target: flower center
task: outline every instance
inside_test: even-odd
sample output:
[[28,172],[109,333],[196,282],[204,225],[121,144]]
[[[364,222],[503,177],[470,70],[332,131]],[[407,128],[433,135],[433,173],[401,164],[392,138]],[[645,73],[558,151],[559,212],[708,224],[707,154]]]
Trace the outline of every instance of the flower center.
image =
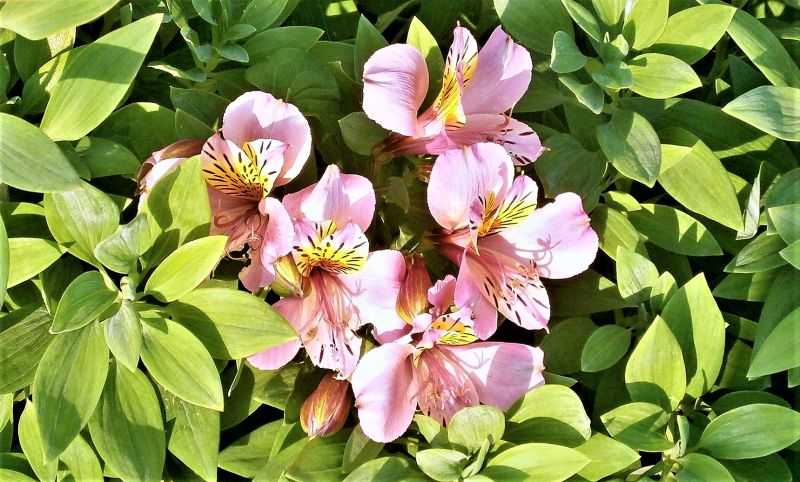
[[205,143],[201,156],[204,160],[203,173],[207,184],[221,193],[249,200],[259,201],[271,192],[283,164],[283,153],[287,146],[279,141],[260,139],[245,143],[239,147],[230,142],[219,139],[215,139]]
[[349,223],[341,230],[334,221],[316,222],[305,221],[299,225],[296,239],[302,241],[293,247],[293,254],[300,274],[307,277],[315,266],[334,274],[350,274],[358,271],[365,265],[369,248],[367,239],[354,224]]

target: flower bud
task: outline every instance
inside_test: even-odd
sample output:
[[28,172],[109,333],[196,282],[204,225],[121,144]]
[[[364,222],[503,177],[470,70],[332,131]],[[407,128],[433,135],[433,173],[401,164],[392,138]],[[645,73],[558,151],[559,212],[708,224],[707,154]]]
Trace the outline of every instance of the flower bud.
[[408,323],[412,323],[413,318],[418,314],[427,311],[429,304],[427,297],[428,290],[432,287],[432,283],[423,259],[421,255],[414,253],[410,257],[407,263],[406,275],[404,280],[401,285],[396,306],[398,314]]
[[348,381],[335,379],[333,373],[329,373],[324,376],[317,389],[306,399],[301,408],[300,415],[300,422],[303,429],[308,435],[310,439],[331,435],[339,431],[346,422],[353,401]]
[[300,296],[304,296],[306,289],[303,276],[299,273],[294,260],[291,255],[287,255],[278,259],[274,265],[275,273],[275,278],[270,287],[274,291],[281,297]]

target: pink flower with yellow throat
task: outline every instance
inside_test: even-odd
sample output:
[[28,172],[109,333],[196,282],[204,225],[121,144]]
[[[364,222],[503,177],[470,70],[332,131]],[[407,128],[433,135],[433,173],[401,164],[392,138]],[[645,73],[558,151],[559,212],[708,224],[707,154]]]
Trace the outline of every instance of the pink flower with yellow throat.
[[400,252],[391,250],[369,252],[369,243],[364,233],[371,222],[375,207],[375,195],[371,182],[362,176],[342,174],[337,166],[329,166],[319,182],[300,191],[285,196],[283,202],[294,223],[294,231],[291,254],[279,262],[280,266],[289,264],[297,294],[282,299],[272,306],[283,315],[295,329],[299,337],[250,357],[251,364],[262,369],[277,369],[289,362],[303,346],[314,365],[336,371],[341,379],[349,377],[360,357],[362,340],[355,331],[366,324],[381,322],[390,328],[405,325],[394,308],[405,270],[405,260]]
[[378,50],[365,64],[363,78],[364,87],[363,108],[367,116],[383,127],[395,133],[384,142],[384,150],[400,154],[439,154],[449,149],[486,141],[498,143],[505,148],[518,165],[531,163],[544,151],[536,133],[525,124],[506,115],[526,92],[531,79],[532,65],[531,56],[524,48],[517,44],[500,28],[495,29],[483,48],[478,52],[476,41],[467,29],[459,26],[454,29],[454,39],[447,56],[441,90],[434,102],[422,114],[418,113],[426,96],[429,84],[429,74],[423,55],[411,45],[395,44]]

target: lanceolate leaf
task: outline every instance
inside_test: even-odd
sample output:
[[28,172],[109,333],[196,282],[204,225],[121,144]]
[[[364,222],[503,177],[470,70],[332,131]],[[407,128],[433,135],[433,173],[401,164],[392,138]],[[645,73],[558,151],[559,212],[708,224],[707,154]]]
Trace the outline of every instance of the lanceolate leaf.
[[686,371],[680,346],[664,320],[657,316],[636,346],[627,363],[625,373],[625,382],[632,399],[636,401],[652,403],[662,406],[666,411],[677,407],[686,392]]
[[0,333],[0,344],[3,348],[0,352],[0,394],[12,393],[29,385],[33,380],[36,369],[47,347],[55,337],[49,333],[48,329],[52,323],[52,319],[45,308],[34,305],[29,305],[7,314],[3,320],[4,322],[13,321],[13,325]]
[[145,287],[145,293],[150,294],[162,301],[172,301],[186,294],[193,289],[204,279],[208,277],[223,255],[227,240],[227,236],[211,236],[193,241],[179,248],[169,256],[160,264],[149,278]]
[[68,2],[28,2],[24,1],[8,2],[0,13],[0,27],[9,29],[29,39],[36,40],[45,38],[54,33],[73,27],[84,24],[100,16],[116,4],[118,0],[75,0]]
[[718,416],[704,429],[698,444],[699,448],[717,458],[724,459],[747,459],[761,457],[778,451],[800,440],[800,413],[777,405],[756,403],[737,408]]
[[97,271],[88,271],[77,277],[66,289],[58,305],[51,330],[52,333],[60,333],[77,329],[96,320],[98,316],[111,306],[116,299],[118,294],[116,290],[109,288],[103,276]]
[[790,141],[800,141],[800,88],[788,87],[762,86],[748,92],[729,103],[723,108],[724,112],[778,138]]
[[610,122],[597,128],[598,141],[603,151],[611,164],[624,175],[649,186],[653,185],[659,173],[661,162],[661,153],[659,139],[649,122],[638,114],[625,110],[619,110],[612,117]]
[[728,28],[728,32],[731,37],[747,56],[761,71],[773,85],[795,87],[800,88],[800,70],[781,43],[767,27],[758,20],[743,10],[737,10]]

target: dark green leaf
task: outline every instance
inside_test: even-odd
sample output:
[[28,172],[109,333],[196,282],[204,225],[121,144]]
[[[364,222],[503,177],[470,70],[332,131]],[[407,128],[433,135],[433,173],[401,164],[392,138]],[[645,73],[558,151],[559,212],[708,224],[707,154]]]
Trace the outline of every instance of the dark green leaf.
[[[362,15],[359,20],[355,43],[355,79],[360,80],[362,76],[364,64],[370,57],[375,52],[381,48],[386,47],[388,44],[380,32],[375,28],[373,24]],[[410,28],[414,28],[413,19]]]
[[3,348],[0,353],[0,394],[12,393],[29,385],[33,380],[36,369],[47,347],[54,338],[48,330],[53,321],[45,308],[30,305],[11,312],[3,318],[3,322],[14,322],[11,326],[0,333],[0,344]]
[[753,378],[778,372],[800,366],[800,352],[797,348],[797,341],[800,334],[800,308],[797,308],[778,323],[766,337],[760,346],[759,350],[753,358],[752,363],[747,373],[748,378]]
[[712,458],[705,455],[692,453],[684,456],[675,461],[681,466],[676,475],[679,482],[734,482],[734,479],[724,466],[719,462]]
[[[526,0],[494,0],[494,6],[502,24],[506,31],[524,46],[535,51],[550,55],[553,37],[557,31],[562,31],[573,36],[572,22],[570,17],[560,0],[542,0],[531,3]],[[538,28],[530,28],[534,24]]]
[[581,370],[585,372],[597,372],[609,368],[618,362],[627,352],[630,345],[631,337],[631,331],[616,325],[604,325],[592,333],[584,346],[581,357]]
[[586,63],[587,57],[581,53],[572,36],[564,32],[560,31],[555,33],[553,40],[553,44],[551,53],[550,68],[557,73],[569,73],[574,72],[582,68]]

